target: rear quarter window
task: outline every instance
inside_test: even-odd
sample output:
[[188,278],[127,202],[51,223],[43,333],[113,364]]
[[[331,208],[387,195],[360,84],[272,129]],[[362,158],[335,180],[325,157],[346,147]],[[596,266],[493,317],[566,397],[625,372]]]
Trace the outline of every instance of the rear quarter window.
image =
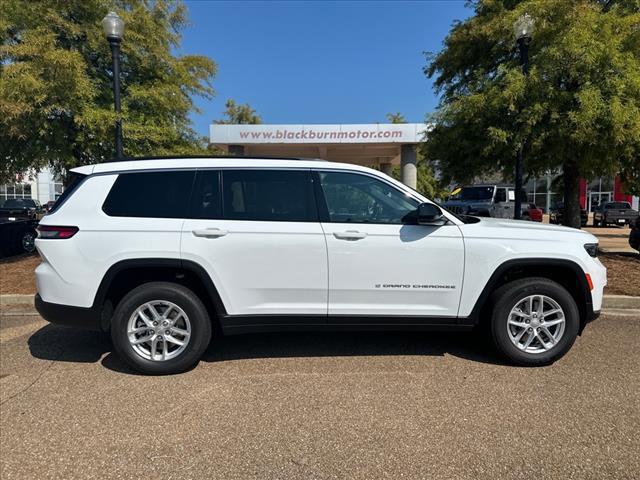
[[103,210],[108,216],[125,217],[174,218],[188,218],[189,200],[194,179],[195,171],[163,171],[159,172],[146,172],[120,173],[103,204]]
[[55,202],[51,209],[49,209],[48,214],[51,214],[59,210],[62,205],[66,202],[77,189],[86,177],[86,175],[70,172],[69,175],[69,183],[64,189],[62,193]]

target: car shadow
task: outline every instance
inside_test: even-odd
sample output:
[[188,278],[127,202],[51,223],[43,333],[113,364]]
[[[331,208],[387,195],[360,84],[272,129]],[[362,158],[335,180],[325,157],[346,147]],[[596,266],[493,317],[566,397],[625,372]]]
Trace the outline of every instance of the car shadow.
[[[211,363],[270,358],[380,356],[439,356],[450,355],[475,362],[501,365],[505,364],[496,354],[485,337],[475,332],[287,332],[251,334],[214,338],[202,357],[202,361]],[[114,351],[108,334],[49,325],[32,334],[28,341],[30,352],[36,358],[58,362],[93,363],[100,361],[105,368],[127,374],[138,374],[121,360]]]

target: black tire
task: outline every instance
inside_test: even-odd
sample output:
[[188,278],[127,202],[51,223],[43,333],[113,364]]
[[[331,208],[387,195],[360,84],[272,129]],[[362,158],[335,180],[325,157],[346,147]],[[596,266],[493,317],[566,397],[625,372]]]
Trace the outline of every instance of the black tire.
[[26,231],[23,235],[21,239],[21,247],[22,251],[28,253],[32,253],[35,249],[35,244],[36,234],[30,231]]
[[[580,320],[578,308],[571,294],[561,285],[547,278],[532,277],[513,281],[499,288],[492,297],[494,307],[491,322],[491,336],[498,351],[512,363],[522,366],[541,366],[551,364],[566,354],[573,344],[579,332]],[[508,331],[508,320],[511,309],[516,305],[517,301],[531,295],[544,295],[552,299],[559,304],[565,314],[565,331],[555,346],[541,353],[531,353],[521,350],[511,341]]]
[[[115,310],[111,325],[111,335],[114,347],[120,358],[137,371],[145,374],[158,375],[172,374],[182,372],[194,366],[198,361],[209,344],[211,337],[211,321],[207,311],[201,300],[190,290],[182,285],[166,282],[152,282],[141,285],[130,292],[121,300]],[[157,300],[171,302],[181,308],[188,317],[191,327],[191,334],[184,350],[176,357],[161,361],[155,361],[145,358],[136,352],[129,341],[127,331],[128,321],[138,307],[148,302]]]

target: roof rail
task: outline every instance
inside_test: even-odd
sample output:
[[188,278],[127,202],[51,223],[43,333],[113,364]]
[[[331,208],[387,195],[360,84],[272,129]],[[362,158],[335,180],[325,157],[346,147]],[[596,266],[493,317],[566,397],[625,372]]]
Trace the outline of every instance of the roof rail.
[[163,156],[155,156],[133,157],[125,157],[118,159],[111,159],[104,163],[127,161],[156,160],[194,159],[199,158],[224,159],[240,159],[263,160],[285,160],[308,161],[325,161],[327,160],[316,158],[294,157],[266,156],[245,156],[223,155],[177,155],[173,156],[169,155]]

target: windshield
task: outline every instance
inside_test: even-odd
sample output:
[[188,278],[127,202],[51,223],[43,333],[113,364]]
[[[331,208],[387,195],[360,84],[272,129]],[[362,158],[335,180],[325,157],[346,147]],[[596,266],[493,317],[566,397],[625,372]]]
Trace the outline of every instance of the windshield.
[[3,206],[6,208],[34,208],[37,206],[35,201],[32,199],[16,198],[8,199],[4,202]]
[[483,200],[491,200],[493,197],[494,187],[488,186],[474,186],[472,187],[463,187],[461,191],[452,198],[454,200],[470,201]]
[[630,209],[631,207],[629,203],[625,202],[609,202],[611,203],[606,203],[604,206],[605,209]]

